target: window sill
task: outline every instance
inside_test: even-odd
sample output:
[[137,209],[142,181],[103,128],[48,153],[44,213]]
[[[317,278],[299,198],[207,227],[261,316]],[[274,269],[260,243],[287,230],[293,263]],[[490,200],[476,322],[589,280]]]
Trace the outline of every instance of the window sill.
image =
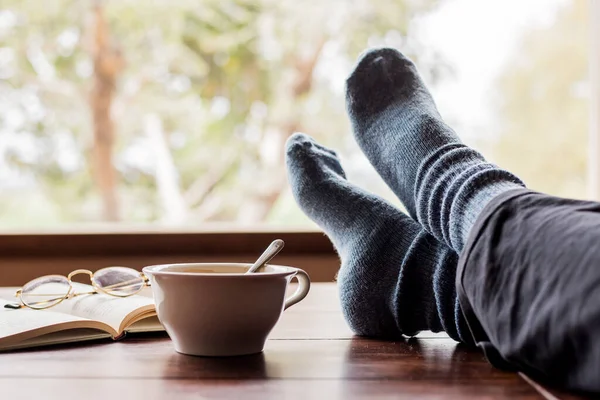
[[94,270],[110,265],[122,265],[138,268],[154,264],[184,262],[253,262],[273,239],[280,238],[287,244],[281,254],[274,260],[275,264],[289,265],[305,269],[313,281],[332,281],[339,266],[339,260],[330,241],[321,231],[293,231],[269,228],[257,230],[220,230],[191,231],[156,229],[124,229],[110,232],[98,230],[93,231],[28,233],[0,233],[0,286],[18,286],[31,279],[44,274],[66,274],[74,269],[83,268]]

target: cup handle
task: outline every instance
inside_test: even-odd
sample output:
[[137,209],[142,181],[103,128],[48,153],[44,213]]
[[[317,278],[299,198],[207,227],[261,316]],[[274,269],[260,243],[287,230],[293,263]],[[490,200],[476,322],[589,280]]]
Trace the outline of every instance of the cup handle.
[[310,289],[310,279],[308,275],[304,270],[298,269],[297,273],[295,274],[295,278],[299,281],[299,286],[295,293],[285,300],[284,310],[299,302],[305,298],[308,293]]

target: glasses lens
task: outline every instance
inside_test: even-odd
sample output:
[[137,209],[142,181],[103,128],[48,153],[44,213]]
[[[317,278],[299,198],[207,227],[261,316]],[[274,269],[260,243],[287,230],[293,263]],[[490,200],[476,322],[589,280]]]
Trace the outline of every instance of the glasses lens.
[[124,297],[134,294],[140,291],[144,285],[145,280],[139,271],[137,271],[131,268],[121,267],[108,267],[95,272],[92,280],[95,286],[101,289],[105,292],[115,296]]
[[70,284],[66,277],[54,275],[37,278],[29,282],[22,288],[21,297],[22,302],[29,307],[37,309],[41,309],[51,307],[57,304],[61,301],[68,295],[70,288]]

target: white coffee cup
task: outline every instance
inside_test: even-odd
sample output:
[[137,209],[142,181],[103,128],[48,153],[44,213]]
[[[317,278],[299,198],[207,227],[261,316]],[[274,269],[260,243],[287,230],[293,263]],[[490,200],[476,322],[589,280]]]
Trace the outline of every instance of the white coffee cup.
[[[306,297],[310,288],[310,279],[304,270],[291,267],[268,265],[251,274],[244,274],[252,264],[213,263],[190,263],[157,265],[144,267],[143,272],[150,278],[158,317],[172,340],[176,351],[184,354],[202,356],[231,356],[258,353],[262,351],[267,337],[278,320],[283,311]],[[294,276],[299,280],[299,286],[295,293],[286,299],[286,288]]]

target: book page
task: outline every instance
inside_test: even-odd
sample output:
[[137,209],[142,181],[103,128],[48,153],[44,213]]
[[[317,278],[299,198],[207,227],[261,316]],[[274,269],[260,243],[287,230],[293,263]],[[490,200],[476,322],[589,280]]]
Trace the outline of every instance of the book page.
[[[116,297],[100,293],[77,296],[62,302],[48,310],[74,316],[103,322],[111,327],[119,334],[131,323],[136,321],[144,317],[155,315],[155,309],[153,299],[145,296],[135,295],[128,297]],[[94,291],[92,286],[77,283],[73,283],[73,287],[74,293],[85,293]]]
[[124,330],[129,333],[148,332],[155,332],[164,331],[164,328],[158,319],[157,315],[145,318],[131,324]]
[[[54,312],[47,311],[43,312],[24,308],[16,310],[4,308],[5,304],[12,303],[0,298],[0,349],[14,348],[15,346],[26,347],[31,346],[27,342],[33,340],[37,340],[38,344],[46,344],[55,343],[51,339],[53,333],[68,329],[83,328],[95,329],[94,337],[109,337],[115,332],[108,332],[112,329],[104,324],[82,318],[75,316]],[[50,335],[49,336],[44,340],[44,335]]]
[[0,298],[0,339],[6,337],[22,332],[56,324],[81,320],[79,317],[53,312],[47,312],[41,313],[38,311],[25,308],[17,310],[4,308],[4,304],[13,303]]
[[100,330],[87,328],[68,328],[70,329],[44,334],[28,339],[16,341],[4,342],[0,338],[0,351],[6,351],[22,349],[35,347],[79,342],[86,341],[92,341],[102,339],[110,339],[111,335]]

